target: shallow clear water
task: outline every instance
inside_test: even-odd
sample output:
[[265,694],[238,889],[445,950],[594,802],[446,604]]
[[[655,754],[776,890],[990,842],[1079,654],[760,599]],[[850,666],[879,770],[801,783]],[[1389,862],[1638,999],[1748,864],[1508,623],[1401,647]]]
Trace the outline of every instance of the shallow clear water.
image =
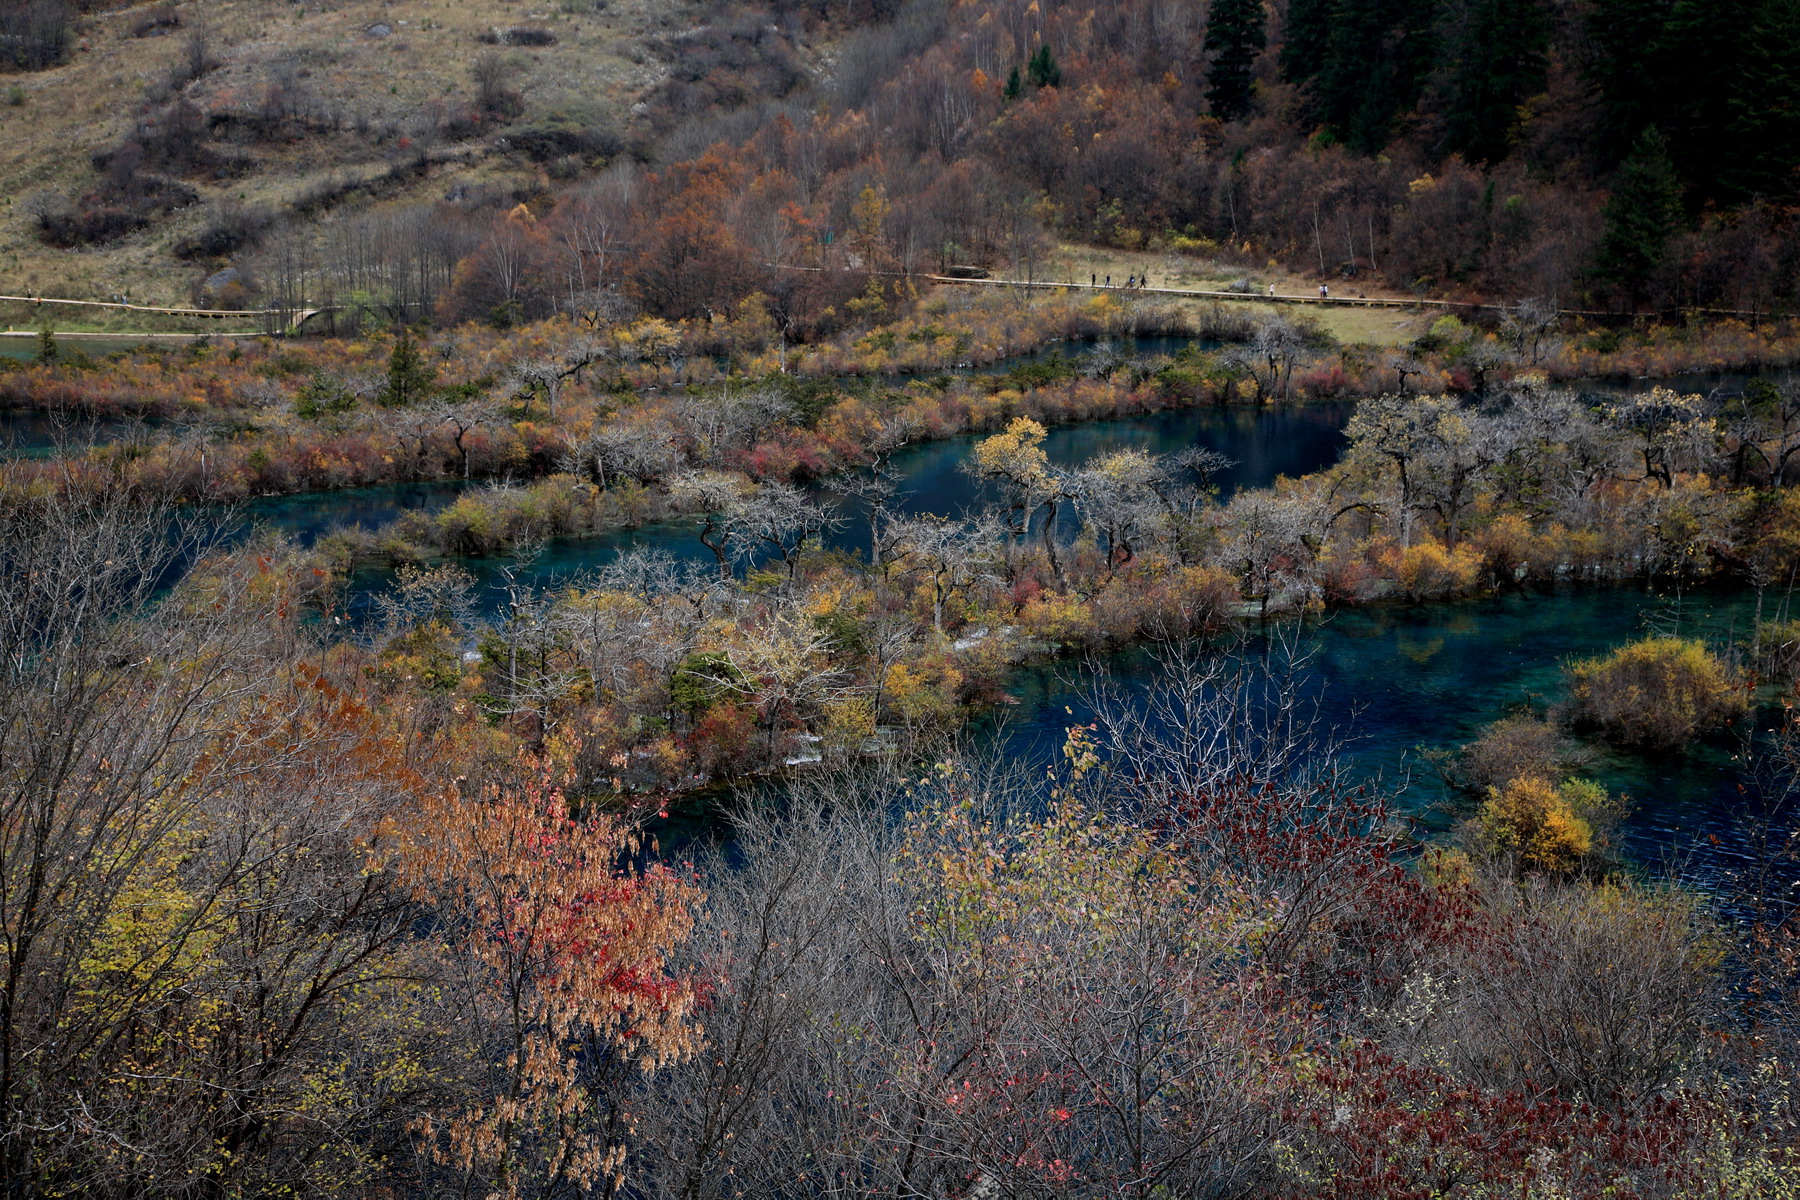
[[1783,387],[1800,378],[1800,371],[1786,368],[1775,368],[1763,371],[1749,372],[1706,371],[1682,373],[1658,379],[1593,378],[1577,380],[1571,386],[1581,392],[1605,396],[1634,395],[1659,386],[1683,394],[1697,394],[1722,398],[1741,396],[1750,382],[1755,379],[1767,379]]
[[[1140,417],[1106,420],[1050,427],[1043,448],[1053,465],[1071,469],[1105,453],[1132,448],[1159,456],[1197,445],[1228,455],[1236,464],[1214,477],[1222,497],[1245,488],[1266,487],[1279,477],[1312,473],[1334,464],[1343,452],[1343,432],[1354,406],[1346,401],[1277,408],[1211,407],[1176,410]],[[976,442],[989,434],[977,434],[907,447],[891,459],[890,467],[902,486],[890,507],[906,515],[934,514],[954,516],[993,500],[997,494],[960,469]],[[830,538],[831,545],[846,549],[867,549],[869,542],[867,505],[850,496],[841,507],[848,524]]]
[[410,510],[435,510],[454,502],[470,485],[459,481],[394,484],[261,498],[238,506],[246,521],[289,536],[303,546],[311,546],[320,537],[335,530],[358,526],[371,531],[391,523]]
[[[1399,805],[1425,834],[1444,831],[1466,814],[1470,802],[1447,788],[1428,754],[1468,743],[1488,723],[1522,707],[1542,709],[1563,698],[1562,667],[1569,659],[1603,653],[1652,627],[1725,640],[1748,629],[1755,604],[1747,595],[1688,597],[1677,622],[1666,599],[1626,589],[1509,597],[1421,608],[1386,606],[1337,613],[1306,625],[1307,679],[1323,723],[1343,742],[1350,771],[1399,790]],[[1743,814],[1760,803],[1739,759],[1740,741],[1722,736],[1677,756],[1646,757],[1598,748],[1589,775],[1633,801],[1622,835],[1623,850],[1641,865],[1663,864],[1714,886],[1744,860]],[[1216,479],[1223,494],[1324,468],[1341,455],[1342,430],[1354,405],[1347,402],[1272,409],[1204,408],[1052,428],[1044,444],[1053,463],[1070,467],[1109,450],[1134,446],[1159,455],[1199,443],[1238,461]],[[441,508],[466,490],[461,483],[425,483],[270,498],[239,506],[242,517],[310,544],[332,529],[353,525],[376,529],[409,510]],[[1016,703],[978,728],[978,735],[1010,757],[1051,761],[1072,722],[1085,719],[1089,668],[1066,663],[1016,671],[1009,684]],[[567,582],[632,547],[653,546],[685,559],[710,560],[691,522],[671,522],[548,544],[518,578],[535,586]],[[893,507],[907,513],[956,514],[981,499],[981,487],[959,469],[977,435],[907,447],[890,462],[902,485]],[[0,445],[10,430],[14,452],[43,452],[65,434],[36,414],[0,414]],[[1160,669],[1150,653],[1134,650],[1104,664],[1127,692],[1152,686]],[[816,488],[839,501],[847,524],[830,539],[839,549],[867,551],[867,513],[862,501]],[[515,561],[498,557],[464,562],[485,585],[490,610],[500,605],[502,574]],[[354,618],[391,579],[387,572],[367,571],[354,580],[351,603]],[[1697,376],[1676,381],[1683,389],[1742,388],[1743,376]],[[1231,653],[1265,654],[1266,642],[1254,638]],[[93,425],[89,437],[124,436],[126,423],[115,430]],[[1139,352],[1172,352],[1180,343],[1168,342]]]
[[[65,351],[78,351],[98,360],[108,354],[138,349],[148,344],[142,337],[98,335],[84,335],[57,333],[56,339],[59,349]],[[38,360],[38,341],[35,333],[29,337],[0,337],[0,357],[32,362]],[[179,346],[186,343],[178,339],[160,339],[159,344]]]
[[[1743,594],[1687,596],[1677,608],[1671,599],[1626,589],[1519,595],[1427,607],[1382,606],[1337,612],[1305,625],[1306,685],[1318,705],[1319,721],[1343,742],[1351,774],[1399,789],[1399,804],[1423,836],[1442,832],[1466,815],[1470,802],[1447,787],[1427,752],[1451,751],[1477,737],[1483,726],[1513,711],[1548,708],[1564,697],[1562,666],[1571,659],[1603,653],[1653,628],[1726,642],[1747,632],[1753,620],[1754,598]],[[1633,801],[1620,846],[1639,865],[1670,867],[1713,886],[1744,860],[1745,836],[1740,817],[1757,798],[1739,790],[1745,778],[1737,741],[1724,736],[1678,756],[1640,756],[1598,746],[1589,776]],[[1337,459],[1348,405],[1294,409],[1205,409],[1055,428],[1045,442],[1053,461],[1066,466],[1124,445],[1161,453],[1197,442],[1241,459],[1221,490],[1263,485],[1277,476],[1315,470]],[[1017,702],[979,726],[979,737],[1011,758],[1052,762],[1071,723],[1085,719],[1089,668],[1068,662],[1016,671],[1008,687]],[[377,527],[405,510],[449,504],[463,489],[460,484],[418,484],[258,501],[247,514],[306,542],[343,523]],[[548,543],[517,578],[541,586],[567,583],[633,546],[658,547],[680,558],[709,561],[690,522],[673,522]],[[979,498],[978,485],[958,469],[973,437],[911,446],[893,462],[903,481],[902,510],[954,513]],[[1106,670],[1129,692],[1152,686],[1160,669],[1150,652],[1135,651],[1106,660]],[[500,607],[504,571],[519,566],[511,557],[462,560],[483,585],[489,611]],[[855,499],[844,502],[849,522],[833,539],[848,550],[867,546],[866,514]],[[353,620],[390,581],[389,572],[361,572],[350,599]],[[1235,653],[1267,654],[1267,642],[1255,636]]]

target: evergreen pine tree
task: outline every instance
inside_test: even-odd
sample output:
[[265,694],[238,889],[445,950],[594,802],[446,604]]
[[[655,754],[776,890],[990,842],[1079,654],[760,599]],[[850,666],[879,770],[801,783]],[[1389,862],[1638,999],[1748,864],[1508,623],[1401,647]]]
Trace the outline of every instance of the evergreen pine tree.
[[1667,116],[1667,83],[1661,72],[1672,0],[1593,0],[1584,32],[1594,51],[1585,71],[1587,78],[1598,90],[1607,125],[1606,160],[1617,164],[1625,158],[1639,133],[1648,125],[1658,123]]
[[1445,102],[1445,150],[1481,164],[1495,163],[1509,154],[1521,103],[1544,87],[1550,26],[1541,0],[1469,0],[1464,21],[1456,37]]
[[56,362],[60,356],[53,329],[46,323],[39,328],[37,355],[39,363],[50,364]]
[[1289,0],[1282,35],[1281,61],[1282,77],[1290,83],[1305,83],[1319,74],[1326,60],[1333,26],[1333,16],[1336,0]]
[[424,400],[432,383],[432,372],[426,364],[410,329],[403,326],[390,356],[386,383],[378,397],[380,403],[387,407],[404,407]]
[[1017,99],[1022,93],[1023,87],[1019,70],[1016,66],[1010,72],[1003,90],[1003,97],[1008,100]]
[[1207,98],[1212,113],[1225,121],[1243,116],[1249,110],[1253,67],[1258,54],[1266,44],[1265,19],[1262,0],[1213,0],[1204,34],[1203,49],[1211,58]]
[[1043,43],[1027,63],[1027,76],[1034,87],[1056,87],[1060,85],[1062,73],[1048,45]]
[[[1767,0],[1676,0],[1668,22],[1663,51],[1650,66],[1668,115],[1658,118],[1677,172],[1695,203],[1723,198],[1722,181],[1731,174],[1741,147],[1729,136],[1733,115],[1731,101],[1743,81],[1750,36]],[[1779,53],[1791,57],[1797,48],[1790,44],[1774,48]]]
[[1603,280],[1628,292],[1634,301],[1642,297],[1644,286],[1662,263],[1668,241],[1678,229],[1682,216],[1682,189],[1664,138],[1654,126],[1643,132],[1619,172],[1605,211],[1607,226],[1597,250],[1596,266]]
[[1729,100],[1731,153],[1723,180],[1725,193],[1734,200],[1758,196],[1779,200],[1793,197],[1800,188],[1800,66],[1795,63],[1795,48],[1800,46],[1800,0],[1764,0],[1755,25],[1747,38],[1743,62],[1733,82],[1733,93]]
[[1336,0],[1332,7],[1328,48],[1314,87],[1319,120],[1339,139],[1366,154],[1381,151],[1391,139],[1399,116],[1413,109],[1434,62],[1439,0]]

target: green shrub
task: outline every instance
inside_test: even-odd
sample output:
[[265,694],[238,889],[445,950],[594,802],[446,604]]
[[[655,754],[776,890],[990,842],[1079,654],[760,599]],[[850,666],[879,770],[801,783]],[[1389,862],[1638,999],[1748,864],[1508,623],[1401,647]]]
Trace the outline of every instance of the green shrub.
[[296,396],[294,406],[295,415],[304,420],[315,420],[328,414],[342,414],[356,407],[356,395],[339,379],[331,375],[319,374],[309,379]]
[[671,679],[670,698],[672,707],[695,718],[722,700],[728,700],[746,690],[744,677],[726,654],[718,652],[693,652],[677,667]]

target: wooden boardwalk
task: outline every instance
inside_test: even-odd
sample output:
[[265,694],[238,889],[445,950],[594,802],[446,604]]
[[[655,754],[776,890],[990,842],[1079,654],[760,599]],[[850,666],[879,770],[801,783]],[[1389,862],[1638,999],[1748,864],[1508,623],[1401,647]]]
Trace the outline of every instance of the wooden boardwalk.
[[[996,279],[973,279],[931,274],[922,277],[935,284],[962,286],[984,286],[1022,289],[1079,291],[1304,306],[1377,308],[1399,310],[1439,310],[1447,312],[1507,312],[1515,306],[1439,299],[1347,296],[1336,294],[1324,296],[1302,293],[1278,293],[1134,286],[1036,280]],[[1565,316],[1618,319],[1621,315],[1597,310],[1559,309],[1557,314]],[[1752,318],[1760,314],[1730,310],[1700,309],[1691,311],[1706,315]]]
[[13,302],[38,306],[53,305],[121,311],[187,318],[199,318],[216,320],[237,319],[245,320],[278,317],[284,320],[286,333],[296,333],[308,318],[330,309],[318,307],[295,310],[283,309],[219,310],[136,304],[118,301],[104,302],[24,295],[0,295],[0,302]]
[[[1421,311],[1504,313],[1515,307],[1510,305],[1438,299],[1277,293],[1139,286],[993,278],[966,278],[933,274],[916,276],[931,283],[945,286],[1078,291],[1298,306],[1353,307]],[[0,302],[78,307],[210,320],[282,318],[285,335],[297,334],[310,317],[336,310],[337,305],[295,309],[217,310],[0,294]],[[1770,316],[1766,313],[1707,308],[1681,310],[1694,315],[1756,320]],[[1558,309],[1559,316],[1615,320],[1630,319],[1630,314],[1610,313],[1598,310]],[[783,269],[816,272],[829,269],[788,264],[769,264]]]

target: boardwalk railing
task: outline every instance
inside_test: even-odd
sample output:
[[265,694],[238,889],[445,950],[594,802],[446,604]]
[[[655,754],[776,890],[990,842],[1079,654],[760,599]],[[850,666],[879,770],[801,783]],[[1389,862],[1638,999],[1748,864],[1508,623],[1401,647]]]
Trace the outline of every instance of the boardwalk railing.
[[[1126,293],[1169,297],[1300,305],[1473,312],[1507,312],[1513,305],[1418,298],[1373,297],[1153,287],[1036,280],[966,278],[933,274],[917,276],[935,284],[968,287],[994,287],[1035,290],[1065,290]],[[129,311],[158,315],[211,319],[244,319],[281,318],[286,334],[297,333],[310,317],[339,310],[342,306],[332,305],[295,309],[216,310],[0,294],[0,302],[70,306]],[[1756,320],[1770,316],[1766,313],[1711,308],[1683,309],[1688,314]],[[1617,320],[1630,318],[1631,314],[1610,313],[1598,310],[1558,309],[1558,316]],[[819,272],[829,269],[792,264],[767,264],[782,269]]]
[[[1420,298],[1324,296],[1301,293],[1275,293],[1098,284],[1038,280],[978,279],[929,274],[921,276],[934,284],[1106,292],[1263,303],[1418,310],[1432,309],[1450,312],[1509,312],[1514,305]],[[1681,309],[1696,315],[1751,319],[1768,318],[1770,313],[1710,308]],[[1633,314],[1611,313],[1601,310],[1557,309],[1559,316],[1617,320],[1630,319]]]
[[25,295],[0,295],[0,302],[11,302],[35,305],[53,305],[125,311],[167,316],[221,320],[228,319],[257,319],[276,317],[283,321],[287,332],[296,332],[311,316],[333,310],[335,306],[289,309],[270,308],[243,310],[218,310],[137,304],[116,301],[104,302]]

